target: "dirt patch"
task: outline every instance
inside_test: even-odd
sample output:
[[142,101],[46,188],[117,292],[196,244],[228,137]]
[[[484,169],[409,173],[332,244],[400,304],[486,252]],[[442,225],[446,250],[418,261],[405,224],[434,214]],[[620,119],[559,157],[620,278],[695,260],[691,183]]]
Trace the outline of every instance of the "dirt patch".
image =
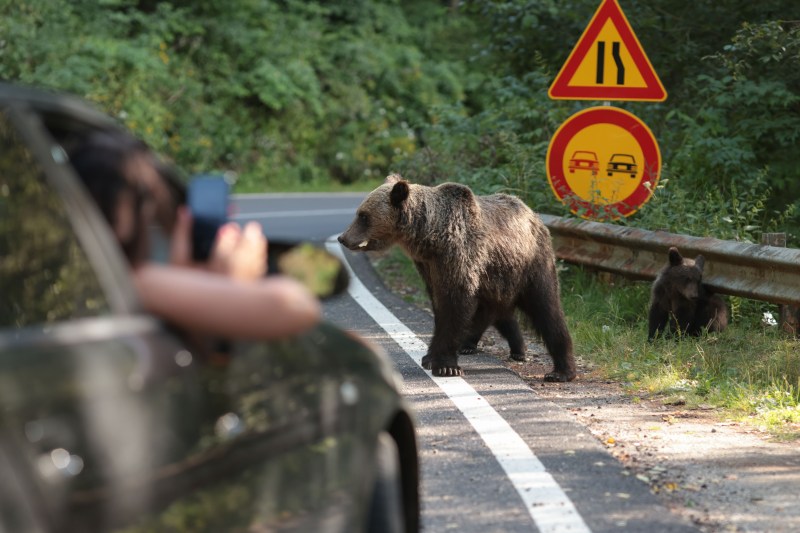
[[496,356],[501,363],[521,376],[537,393],[567,410],[595,436],[626,468],[628,475],[635,476],[649,485],[651,490],[671,511],[691,519],[701,531],[792,532],[800,531],[800,450],[797,443],[770,442],[769,435],[752,427],[723,419],[718,411],[708,406],[689,410],[678,401],[669,405],[657,399],[639,399],[628,393],[619,384],[599,378],[579,360],[579,378],[572,383],[562,384],[543,383],[542,378],[552,365],[549,357],[541,345],[532,342],[528,348],[528,360],[522,363],[508,360],[506,342],[490,328],[479,347],[484,352]]

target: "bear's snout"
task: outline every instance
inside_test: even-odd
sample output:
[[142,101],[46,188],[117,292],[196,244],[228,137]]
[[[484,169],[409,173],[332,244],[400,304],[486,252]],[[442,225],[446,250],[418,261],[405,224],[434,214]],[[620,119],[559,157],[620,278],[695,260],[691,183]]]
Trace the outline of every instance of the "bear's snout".
[[339,235],[338,240],[340,244],[349,249],[353,249],[353,247],[350,241],[346,238],[344,233]]
[[350,250],[355,251],[364,251],[372,249],[372,241],[367,238],[362,238],[360,241],[352,239],[352,236],[347,236],[347,230],[337,238],[340,243],[344,246]]
[[691,301],[695,301],[699,296],[699,284],[693,283],[689,283],[682,288],[681,292],[686,299]]
[[345,234],[340,234],[339,238],[338,236],[338,241],[345,247],[352,250],[353,246],[351,242],[345,236]]

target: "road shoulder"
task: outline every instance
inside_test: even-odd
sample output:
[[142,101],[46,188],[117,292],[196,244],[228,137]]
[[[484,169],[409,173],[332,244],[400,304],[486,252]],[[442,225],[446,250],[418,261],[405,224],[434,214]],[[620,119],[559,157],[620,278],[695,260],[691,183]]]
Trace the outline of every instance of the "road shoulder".
[[722,419],[714,409],[688,409],[681,405],[668,405],[657,400],[635,399],[620,384],[601,379],[579,362],[580,377],[574,382],[563,384],[543,383],[542,378],[552,365],[543,347],[535,342],[529,345],[527,362],[520,363],[508,359],[503,339],[491,329],[480,344],[480,350],[497,358],[502,364],[522,377],[537,394],[564,408],[591,432],[630,473],[648,484],[652,493],[673,512],[691,520],[701,531],[784,532],[800,531],[800,507],[797,502],[800,479],[800,450],[796,444],[771,441],[768,434],[748,426]]

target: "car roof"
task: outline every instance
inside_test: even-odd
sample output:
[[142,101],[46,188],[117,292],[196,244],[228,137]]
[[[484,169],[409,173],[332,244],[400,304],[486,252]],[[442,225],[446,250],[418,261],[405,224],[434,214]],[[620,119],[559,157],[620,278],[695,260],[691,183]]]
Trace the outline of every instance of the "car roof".
[[118,123],[107,115],[91,105],[87,101],[80,97],[62,92],[24,85],[5,83],[0,82],[0,106],[5,107],[19,105],[32,108],[39,112],[46,114],[66,114],[72,116],[101,127],[121,127]]

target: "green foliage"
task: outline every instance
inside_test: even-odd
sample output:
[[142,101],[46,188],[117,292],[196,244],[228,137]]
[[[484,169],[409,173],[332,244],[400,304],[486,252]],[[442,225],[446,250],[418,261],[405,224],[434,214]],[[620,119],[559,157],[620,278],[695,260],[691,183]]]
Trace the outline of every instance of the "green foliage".
[[775,22],[754,25],[745,22],[728,45],[708,59],[716,66],[715,75],[699,75],[688,84],[696,96],[692,110],[675,108],[666,117],[681,133],[675,140],[676,146],[671,163],[675,173],[685,176],[689,186],[706,190],[717,188],[729,193],[735,183],[740,189],[755,188],[765,181],[780,200],[769,202],[773,207],[788,205],[800,198],[800,187],[797,183],[794,153],[800,132],[800,78],[796,73],[800,62],[800,28]]
[[416,3],[429,22],[423,31],[409,26],[399,2],[307,2],[296,0],[280,2],[252,1],[232,4],[213,0],[190,2],[36,0],[24,3],[6,3],[1,9],[0,75],[5,79],[69,91],[86,97],[122,121],[144,139],[191,171],[232,170],[240,173],[239,187],[244,190],[268,190],[272,184],[308,183],[335,180],[345,184],[385,174],[393,159],[419,149],[415,125],[427,122],[434,105],[464,99],[463,66],[460,62],[425,56],[418,43],[437,41],[437,34],[452,31],[447,11],[434,3]]
[[[689,234],[757,241],[761,231],[782,230],[797,235],[799,227],[796,205],[800,200],[800,183],[796,178],[795,148],[800,130],[799,80],[800,32],[797,22],[781,22],[778,17],[797,21],[797,16],[789,16],[784,2],[774,1],[757,4],[738,1],[724,4],[672,2],[658,4],[630,1],[623,7],[670,94],[665,104],[622,104],[643,118],[658,138],[663,160],[662,176],[670,181],[670,187],[659,189],[651,202],[633,216],[618,223]],[[403,162],[409,173],[462,181],[487,192],[507,188],[518,190],[535,209],[562,215],[566,209],[556,203],[545,182],[544,163],[546,148],[556,128],[572,113],[589,105],[548,100],[546,90],[597,6],[596,2],[473,1],[466,4],[465,13],[485,21],[487,40],[477,44],[470,62],[489,74],[467,97],[471,108],[462,105],[443,110],[447,117],[423,131],[426,149]]]
[[770,201],[774,198],[772,190],[767,184],[765,171],[758,171],[751,182],[741,185],[737,182],[730,182],[727,187],[688,189],[672,184],[679,178],[661,180],[647,206],[635,218],[619,220],[619,224],[628,225],[704,237],[708,236],[726,240],[733,240],[752,243],[760,243],[760,235],[765,232],[775,232],[785,229],[795,212],[795,205],[790,205],[779,211],[770,207]]
[[431,183],[446,181],[460,181],[471,186],[475,191],[484,194],[502,191],[517,194],[537,209],[549,211],[563,211],[545,178],[544,164],[549,140],[563,120],[570,116],[561,106],[544,106],[549,79],[540,72],[534,72],[519,80],[515,78],[487,78],[483,84],[484,97],[493,104],[472,115],[463,104],[438,107],[434,112],[434,123],[423,131],[426,148],[398,162],[396,166],[403,175],[416,182]]
[[[143,0],[34,0],[0,5],[0,78],[65,90],[87,97],[191,172],[230,169],[240,174],[239,191],[369,184],[397,169],[417,182],[463,181],[482,193],[503,190],[521,195],[535,209],[556,214],[568,213],[551,192],[543,171],[547,148],[555,131],[568,116],[594,103],[549,100],[547,89],[599,4],[594,0],[472,0],[460,3],[417,0],[300,1]],[[798,233],[800,192],[795,153],[800,129],[800,12],[783,0],[708,2],[626,0],[623,9],[670,95],[666,103],[622,103],[646,122],[658,138],[668,185],[635,215],[618,223],[753,241],[767,228]]]

